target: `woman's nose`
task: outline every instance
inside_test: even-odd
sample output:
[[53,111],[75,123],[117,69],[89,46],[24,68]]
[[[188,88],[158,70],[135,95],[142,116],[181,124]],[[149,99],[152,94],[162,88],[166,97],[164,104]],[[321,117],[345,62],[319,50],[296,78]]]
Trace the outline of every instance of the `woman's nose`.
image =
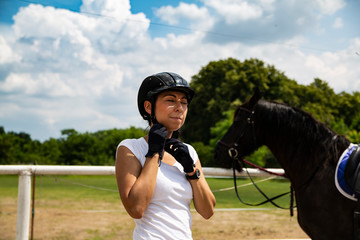
[[185,109],[184,110],[185,107],[183,105],[181,101],[177,101],[175,102],[175,106],[174,106],[176,111],[184,111]]

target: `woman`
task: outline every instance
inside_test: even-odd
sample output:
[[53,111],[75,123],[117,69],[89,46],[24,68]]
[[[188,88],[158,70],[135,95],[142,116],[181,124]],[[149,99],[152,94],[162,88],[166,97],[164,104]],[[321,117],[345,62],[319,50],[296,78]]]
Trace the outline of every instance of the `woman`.
[[118,145],[116,156],[116,173],[118,188],[122,202],[129,215],[135,219],[136,225],[133,234],[133,239],[192,239],[190,206],[192,199],[197,212],[207,220],[214,214],[215,198],[206,181],[196,152],[192,146],[181,142],[176,138],[179,130],[185,121],[189,105],[194,95],[193,91],[182,77],[174,73],[165,72],[152,75],[144,79],[138,93],[138,105],[139,111],[143,118],[148,121],[151,128],[147,136],[137,139],[125,139]]

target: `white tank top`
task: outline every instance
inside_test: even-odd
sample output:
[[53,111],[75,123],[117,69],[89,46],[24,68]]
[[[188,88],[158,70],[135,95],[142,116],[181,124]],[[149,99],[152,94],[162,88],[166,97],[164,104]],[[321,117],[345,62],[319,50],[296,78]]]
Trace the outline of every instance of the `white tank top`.
[[[133,234],[133,240],[144,240],[159,239],[168,240],[172,239],[177,240],[185,240],[192,239],[192,234],[191,229],[192,219],[190,211],[190,206],[193,196],[192,188],[184,173],[182,165],[177,162],[173,165],[169,165],[161,161],[157,176],[154,194],[149,205],[141,219],[134,219],[136,224]],[[125,139],[118,145],[127,147],[136,157],[143,167],[146,159],[145,156],[148,150],[148,144],[144,138],[137,139]],[[192,145],[186,144],[190,154],[195,163],[199,157]]]

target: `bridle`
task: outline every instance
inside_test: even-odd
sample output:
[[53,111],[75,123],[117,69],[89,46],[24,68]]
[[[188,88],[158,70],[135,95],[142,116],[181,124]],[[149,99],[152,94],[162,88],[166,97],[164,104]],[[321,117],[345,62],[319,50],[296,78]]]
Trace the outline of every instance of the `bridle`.
[[[232,144],[230,145],[226,143],[221,140],[218,141],[218,144],[222,145],[228,149],[228,153],[229,157],[235,161],[235,160],[239,162],[240,164],[243,159],[244,161],[243,156],[239,157],[240,156],[238,151],[237,148],[239,146],[239,142],[244,135],[248,125],[250,125],[252,129],[252,131],[253,143],[255,147],[256,145],[255,122],[254,121],[255,108],[256,104],[252,110],[243,107],[239,107],[238,110],[241,111],[248,113],[248,116],[246,117],[246,121],[245,123],[239,131],[240,133]],[[236,122],[236,120],[233,121]]]
[[220,140],[219,139],[218,143],[228,148],[228,153],[231,159],[238,159],[239,154],[237,148],[239,144],[238,143],[245,133],[245,131],[249,124],[252,126],[253,134],[254,145],[256,145],[255,126],[253,117],[254,117],[255,110],[250,110],[246,108],[242,107],[238,107],[239,111],[243,111],[249,113],[248,117],[247,115],[247,120],[243,127],[241,128],[240,133],[232,145],[230,145]]
[[[281,174],[269,171],[246,160],[243,157],[239,152],[237,148],[239,146],[239,142],[244,135],[247,128],[250,125],[252,133],[253,143],[255,147],[256,145],[255,123],[254,119],[255,109],[256,105],[255,104],[252,110],[243,107],[239,107],[238,110],[248,113],[245,124],[241,127],[240,132],[233,144],[230,145],[220,140],[217,142],[227,148],[229,157],[233,160],[233,174],[235,191],[238,199],[242,203],[249,206],[257,206],[262,205],[269,202],[276,207],[283,209],[290,209],[290,215],[293,216],[293,188],[294,187],[290,186],[291,190],[288,192],[278,195],[274,197],[270,198],[257,186],[253,179],[250,175],[247,169],[246,164],[268,173],[271,174],[283,177],[286,177],[285,174]],[[245,202],[241,199],[237,191],[236,176],[235,164],[236,162],[246,170],[248,176],[253,184],[260,193],[264,196],[266,200],[262,202],[254,204]],[[289,208],[282,207],[275,203],[274,200],[288,194],[291,194],[290,204]]]

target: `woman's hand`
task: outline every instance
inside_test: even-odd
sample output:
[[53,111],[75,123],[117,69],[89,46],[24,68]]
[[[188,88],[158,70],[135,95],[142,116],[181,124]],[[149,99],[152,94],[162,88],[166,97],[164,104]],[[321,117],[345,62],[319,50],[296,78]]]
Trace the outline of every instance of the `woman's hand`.
[[183,167],[184,168],[184,172],[189,173],[193,172],[194,170],[194,162],[189,153],[188,147],[183,143],[177,139],[171,138],[172,139],[167,139],[165,145],[165,151],[166,151],[172,155]]
[[166,128],[166,127],[161,124],[154,124],[151,128],[149,132],[148,142],[149,148],[148,153],[144,156],[147,157],[151,157],[158,152],[159,156],[160,161],[162,158],[165,142],[167,135],[168,137],[168,132]]

